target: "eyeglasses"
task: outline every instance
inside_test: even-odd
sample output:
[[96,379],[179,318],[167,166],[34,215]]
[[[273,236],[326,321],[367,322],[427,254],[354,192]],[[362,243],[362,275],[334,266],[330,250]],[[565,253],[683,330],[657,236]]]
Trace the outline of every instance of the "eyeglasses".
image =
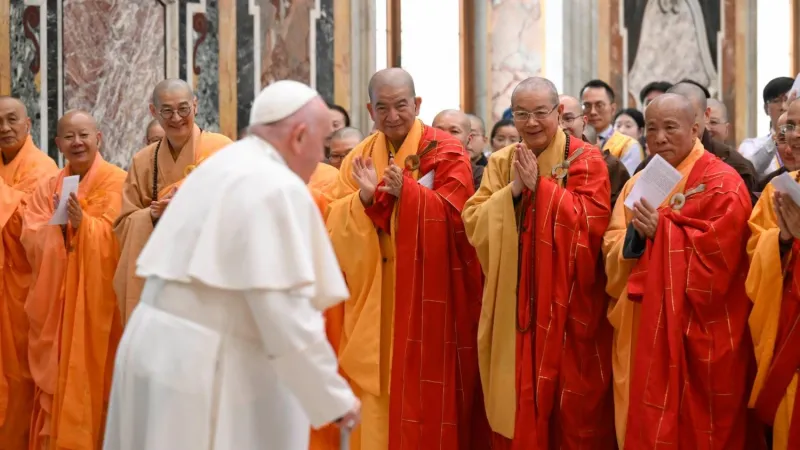
[[163,119],[167,120],[173,117],[173,115],[176,111],[181,118],[185,118],[192,113],[192,106],[183,106],[174,111],[171,109],[166,108],[160,110],[160,115]]
[[786,135],[790,133],[794,133],[797,129],[796,125],[792,124],[786,124],[779,127],[779,132],[784,135]]
[[562,116],[561,120],[561,124],[564,126],[570,126],[574,121],[580,117],[581,116]]
[[546,119],[558,106],[556,103],[551,109],[546,111],[542,110],[532,112],[517,110],[519,111],[513,111],[512,114],[514,121],[519,122],[528,122],[532,118],[538,121]]

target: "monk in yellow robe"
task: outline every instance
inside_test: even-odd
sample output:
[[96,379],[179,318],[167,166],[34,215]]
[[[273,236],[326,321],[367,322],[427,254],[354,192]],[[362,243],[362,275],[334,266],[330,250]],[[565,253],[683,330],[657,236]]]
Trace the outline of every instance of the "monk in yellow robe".
[[[103,431],[116,349],[122,332],[120,315],[113,292],[112,279],[118,261],[119,249],[111,224],[120,211],[125,171],[103,160],[98,150],[101,136],[92,117],[84,111],[70,111],[59,120],[55,142],[68,164],[64,169],[40,181],[25,209],[21,239],[33,271],[33,278],[25,308],[30,325],[29,342],[29,364],[35,387],[33,415],[29,448],[33,450],[98,450],[102,448]],[[72,193],[66,201],[66,224],[49,224],[61,199],[63,179],[68,176],[80,176],[77,193]]]
[[344,305],[344,325],[339,346],[340,366],[362,403],[362,425],[353,431],[352,448],[367,450],[432,449],[448,450],[489,448],[489,437],[479,389],[476,348],[477,323],[480,310],[481,276],[477,256],[465,237],[460,211],[474,191],[469,156],[462,143],[445,132],[425,125],[416,118],[421,103],[409,74],[398,67],[377,72],[369,82],[369,110],[379,130],[353,149],[343,161],[327,216],[327,226],[351,295]]
[[23,102],[11,97],[0,97],[0,203],[0,449],[26,449],[28,445],[30,423],[33,403],[33,383],[28,365],[28,323],[24,307],[31,279],[31,269],[20,240],[23,212],[36,183],[57,171],[57,166],[49,156],[36,147],[30,135],[31,121]]
[[231,143],[230,139],[223,135],[202,130],[195,124],[197,101],[190,86],[184,80],[168,79],[157,84],[153,91],[150,110],[165,132],[165,138],[149,145],[135,154],[130,165],[123,193],[123,204],[121,213],[114,223],[114,231],[118,238],[121,246],[120,262],[114,277],[114,287],[122,314],[122,321],[126,323],[141,294],[144,280],[135,275],[136,260],[172,197],[186,176],[213,153]]
[[[780,450],[800,448],[800,414],[796,414],[798,388],[798,370],[800,366],[800,343],[796,326],[800,318],[800,217],[800,207],[787,195],[777,192],[772,184],[766,184],[748,223],[752,233],[747,248],[751,263],[747,281],[747,294],[753,302],[753,309],[749,319],[749,323],[754,344],[758,370],[750,398],[750,407],[754,408],[759,419],[773,429],[773,449]],[[800,149],[800,101],[792,101],[786,114],[786,123],[779,129],[785,136],[787,146],[791,149]],[[800,177],[800,171],[793,171],[788,173],[796,182]],[[793,158],[800,158],[800,153],[794,153]]]
[[683,450],[722,449],[756,449],[747,442],[747,414],[748,370],[751,366],[752,348],[746,325],[750,307],[745,292],[747,221],[752,208],[747,187],[735,170],[705,149],[698,136],[699,129],[694,108],[688,98],[673,93],[656,97],[646,108],[647,147],[674,167],[683,177],[660,205],[652,205],[644,198],[635,200],[631,210],[624,204],[643,172],[634,175],[621,192],[602,246],[606,261],[607,291],[613,299],[607,316],[614,329],[612,357],[617,440],[620,449],[639,450],[667,447]]

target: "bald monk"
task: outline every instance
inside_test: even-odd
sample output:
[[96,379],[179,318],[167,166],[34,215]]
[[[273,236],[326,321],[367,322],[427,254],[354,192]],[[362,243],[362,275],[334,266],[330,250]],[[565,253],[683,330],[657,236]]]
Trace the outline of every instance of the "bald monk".
[[[751,264],[746,284],[748,297],[753,301],[753,309],[749,319],[749,323],[755,348],[758,370],[749,403],[750,407],[755,409],[760,421],[773,428],[773,448],[777,450],[795,449],[800,445],[800,414],[796,414],[798,405],[797,394],[800,343],[797,338],[795,327],[800,317],[798,285],[800,250],[800,207],[788,196],[775,191],[774,186],[767,184],[748,222],[752,235],[748,242],[747,250]],[[800,102],[794,100],[788,107],[786,122],[782,127],[788,147],[800,148]],[[797,181],[799,173],[796,168],[788,173]]]
[[330,141],[330,147],[329,162],[331,166],[339,169],[344,158],[362,141],[364,137],[360,130],[352,127],[344,127],[334,132]]
[[[114,299],[112,279],[118,260],[119,251],[111,223],[119,213],[125,172],[103,160],[98,150],[102,137],[91,114],[83,111],[69,111],[58,121],[55,142],[67,162],[64,169],[39,182],[24,213],[22,241],[33,270],[33,279],[25,307],[30,325],[29,359],[31,374],[35,383],[35,400],[31,425],[31,449],[99,449],[102,445],[103,430],[116,349],[122,330],[119,310]],[[80,176],[77,194],[71,194],[67,202],[68,221],[66,225],[48,225],[60,196],[64,176]]]
[[121,213],[114,223],[114,231],[121,245],[120,263],[114,278],[114,288],[122,314],[122,321],[126,323],[141,294],[143,280],[135,275],[135,261],[177,189],[189,173],[211,155],[232,142],[226,136],[202,130],[195,123],[197,100],[190,86],[184,80],[168,79],[157,84],[153,91],[150,111],[165,132],[165,138],[147,146],[133,156],[123,192],[123,204]]
[[344,327],[339,348],[340,365],[363,404],[362,414],[363,426],[354,431],[353,449],[376,450],[411,448],[451,450],[469,448],[484,449],[488,443],[479,398],[475,343],[480,300],[480,269],[475,254],[465,237],[459,212],[473,192],[469,158],[460,141],[416,119],[421,103],[409,74],[398,67],[377,72],[368,83],[369,112],[379,128],[344,159],[327,217],[327,226],[351,295],[345,304]]
[[714,98],[709,98],[708,100],[709,116],[707,126],[711,138],[723,143],[727,141],[730,130],[727,107],[724,103]]
[[459,110],[450,109],[442,111],[435,116],[431,125],[435,128],[442,130],[450,134],[459,140],[467,151],[470,157],[473,179],[473,185],[475,189],[480,185],[480,181],[483,174],[484,166],[476,166],[473,162],[473,156],[470,152],[469,145],[473,136],[471,132],[472,126],[471,121],[468,115]]
[[491,156],[479,190],[468,202],[463,213],[468,239],[476,247],[486,279],[478,341],[481,379],[495,450],[614,448],[610,370],[611,330],[604,318],[607,304],[600,261],[600,243],[611,213],[609,181],[601,150],[565,133],[558,125],[563,112],[555,86],[547,79],[535,77],[524,80],[512,91],[512,117],[523,142],[505,147]]
[[[688,81],[683,81],[674,85],[668,92],[684,96],[689,100],[695,111],[696,116],[695,121],[699,127],[698,136],[704,148],[734,169],[742,178],[746,187],[751,194],[751,200],[754,204],[757,199],[754,193],[758,190],[758,177],[752,163],[732,147],[713,139],[707,127],[710,112],[705,91],[694,82]],[[642,170],[652,160],[652,155],[640,164],[636,171]]]
[[704,149],[699,137],[700,127],[693,104],[683,95],[668,93],[656,97],[646,108],[646,132],[648,148],[678,170],[683,177],[661,205],[651,205],[645,200],[634,202],[632,211],[623,204],[641,175],[637,174],[626,184],[616,205],[603,244],[608,279],[607,292],[613,298],[608,317],[614,329],[613,359],[616,429],[619,448],[635,450],[661,447],[658,443],[671,443],[671,449],[751,449],[746,443],[747,370],[752,349],[746,327],[750,307],[744,288],[747,265],[745,246],[748,235],[746,221],[751,211],[750,195],[740,176],[728,165]]
[[150,145],[156,143],[164,138],[165,132],[158,120],[154,119],[147,125],[146,131],[145,144]]
[[0,191],[0,449],[27,449],[33,403],[33,382],[28,365],[28,322],[24,308],[31,280],[31,269],[20,240],[23,212],[38,181],[58,171],[54,161],[36,147],[30,135],[31,121],[22,102],[12,97],[0,96]]
[[[567,133],[585,142],[590,142],[586,135],[588,131],[593,132],[593,127],[587,127],[588,120],[587,116],[583,113],[582,107],[577,98],[566,95],[560,95],[559,98],[560,105],[563,105],[563,112],[561,116],[561,127]],[[611,154],[609,150],[603,150],[602,153],[608,170],[611,190],[611,206],[613,207],[623,186],[631,178],[627,170],[620,160]]]
[[762,192],[773,179],[783,173],[790,172],[800,169],[800,151],[796,156],[790,146],[788,145],[784,126],[786,125],[788,118],[788,111],[780,115],[777,122],[776,131],[771,137],[775,143],[777,154],[782,164],[780,168],[766,175],[760,179],[758,183],[757,192]]

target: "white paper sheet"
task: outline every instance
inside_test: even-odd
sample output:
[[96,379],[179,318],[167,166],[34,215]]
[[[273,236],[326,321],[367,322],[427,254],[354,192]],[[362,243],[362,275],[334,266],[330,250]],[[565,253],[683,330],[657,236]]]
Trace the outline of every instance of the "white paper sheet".
[[668,162],[656,154],[643,170],[626,199],[624,205],[632,211],[634,202],[639,201],[643,198],[651,205],[656,208],[662,203],[679,182],[682,177],[679,171],[672,167]]
[[65,225],[68,220],[67,206],[70,194],[77,193],[80,176],[76,175],[74,176],[63,177],[61,193],[57,207],[49,223],[51,225]]
[[800,186],[789,173],[785,172],[772,179],[770,183],[772,184],[776,191],[784,194],[788,194],[797,205],[800,205]]
[[423,186],[428,188],[429,189],[433,189],[433,186],[435,170],[432,170],[426,174],[418,180],[418,183]]

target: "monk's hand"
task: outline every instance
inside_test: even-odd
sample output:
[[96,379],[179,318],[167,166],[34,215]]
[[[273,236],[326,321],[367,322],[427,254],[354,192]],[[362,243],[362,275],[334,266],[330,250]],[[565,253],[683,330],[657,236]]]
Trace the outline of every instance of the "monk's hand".
[[517,144],[515,153],[516,157],[514,163],[515,172],[515,177],[512,183],[512,194],[516,199],[521,193],[524,186],[535,193],[538,180],[538,160],[531,150],[527,148],[524,143]]
[[776,216],[778,217],[780,232],[780,239],[786,242],[793,238],[797,239],[800,238],[800,207],[792,199],[788,194],[776,193],[773,201],[777,201]]
[[58,194],[54,192],[53,197],[53,208],[54,210],[58,208],[57,207],[59,203],[60,198]]
[[371,205],[373,201],[375,191],[378,183],[377,178],[377,173],[370,158],[354,157],[353,164],[352,175],[359,187],[359,195],[360,199],[365,206]]
[[67,210],[70,224],[72,225],[73,229],[78,229],[81,224],[83,215],[81,207],[79,202],[75,193],[71,193],[69,199],[67,203]]
[[654,239],[659,221],[659,215],[658,210],[648,203],[646,199],[641,199],[641,201],[634,202],[633,215],[632,223],[635,229],[642,238]]
[[390,159],[389,166],[384,173],[383,179],[384,185],[378,188],[379,191],[388,193],[398,198],[400,197],[402,191],[403,181],[403,174],[402,169],[395,165],[393,159]]

